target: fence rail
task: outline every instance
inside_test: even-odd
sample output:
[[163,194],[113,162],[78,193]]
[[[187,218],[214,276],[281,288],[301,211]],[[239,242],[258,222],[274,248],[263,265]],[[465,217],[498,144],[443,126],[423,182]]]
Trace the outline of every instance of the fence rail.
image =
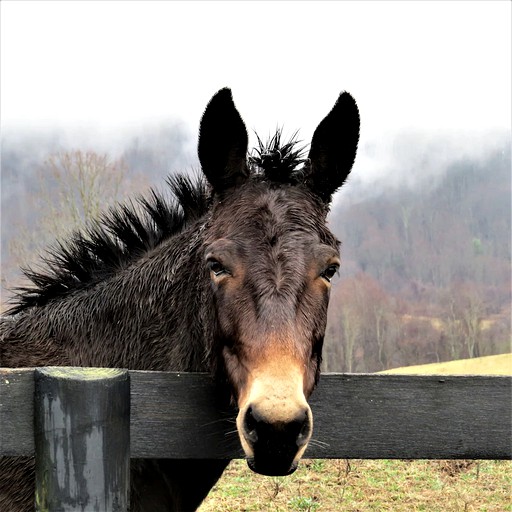
[[[220,412],[215,402],[214,386],[208,375],[81,368],[0,369],[0,456],[6,457],[35,455],[35,481],[36,511],[83,511],[85,506],[107,511],[128,512],[130,498],[130,458],[227,459],[241,456],[233,420],[234,411]],[[483,376],[424,376],[324,374],[311,402],[314,418],[314,438],[305,455],[310,458],[436,458],[507,459],[512,457],[512,378]]]
[[[314,436],[305,456],[309,458],[358,458],[369,459],[390,458],[415,459],[512,459],[512,376],[434,376],[355,374],[324,374],[311,400],[314,419]],[[233,411],[219,412],[215,399],[214,385],[206,374],[132,371],[117,371],[129,380],[130,391],[129,422],[130,452],[132,458],[242,458],[233,422]],[[0,456],[25,456],[35,454],[34,401],[41,378],[34,379],[41,371],[56,378],[75,380],[75,397],[87,397],[86,390],[96,380],[95,397],[108,379],[102,384],[104,370],[58,368],[40,370],[24,368],[20,369],[0,369]],[[67,412],[73,417],[84,404],[77,403]],[[111,402],[107,401],[105,407],[112,407]]]

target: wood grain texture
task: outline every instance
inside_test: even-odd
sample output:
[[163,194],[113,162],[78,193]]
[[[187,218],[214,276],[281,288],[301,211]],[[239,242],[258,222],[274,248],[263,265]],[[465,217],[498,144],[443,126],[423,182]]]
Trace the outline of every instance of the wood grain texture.
[[[320,458],[493,459],[512,459],[512,376],[437,376],[341,374],[324,374],[310,401],[314,417],[313,441],[306,452],[306,458]],[[215,405],[213,384],[207,375],[130,371],[131,389],[131,456],[137,458],[234,458],[242,456],[233,421],[233,411],[219,412]],[[27,455],[33,453],[32,407],[33,387],[33,369],[5,370],[0,371],[0,455]]]
[[[326,458],[476,459],[504,459],[512,457],[512,378],[488,376],[421,376],[355,375],[332,375],[321,381],[312,401],[313,414],[316,418],[315,429],[315,438],[328,444]],[[322,452],[313,448],[305,454],[313,458],[320,457]]]
[[157,454],[163,458],[232,458],[241,457],[242,453],[234,420],[234,411],[219,412],[216,406],[214,386],[212,380],[206,374],[159,372],[130,372],[131,382],[131,449],[133,457],[152,458]]
[[0,368],[0,455],[12,456],[21,455],[30,455],[34,453],[34,433],[33,428],[34,406],[34,369],[30,368],[24,369],[16,369]]
[[125,512],[129,510],[130,468],[129,410],[130,406],[130,387],[128,371],[108,369],[51,367],[35,370],[34,428],[35,434],[35,493],[36,511],[51,511],[106,510],[114,512]]

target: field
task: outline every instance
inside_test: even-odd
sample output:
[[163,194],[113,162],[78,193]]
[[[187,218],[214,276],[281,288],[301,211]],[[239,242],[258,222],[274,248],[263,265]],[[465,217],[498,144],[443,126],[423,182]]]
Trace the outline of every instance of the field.
[[502,512],[511,511],[512,463],[508,461],[415,461],[383,460],[379,461],[345,460],[304,460],[294,475],[287,477],[265,477],[252,473],[241,459],[232,462],[221,479],[200,508],[199,512],[267,511],[277,512],[300,511],[337,511],[356,512],[377,511],[410,512],[414,511],[437,512]]
[[[303,460],[297,471],[289,477],[264,477],[251,472],[243,460],[236,460],[231,463],[221,479],[201,506],[198,512],[270,511],[275,512],[302,511],[345,512],[387,511],[394,512],[512,512],[512,461],[443,461],[361,460]],[[492,356],[477,359],[397,369],[383,373],[493,374],[510,375],[512,371],[512,354]]]
[[379,373],[388,374],[436,374],[469,375],[512,375],[512,353],[504,354],[468,359],[423,365],[412,366],[384,371]]

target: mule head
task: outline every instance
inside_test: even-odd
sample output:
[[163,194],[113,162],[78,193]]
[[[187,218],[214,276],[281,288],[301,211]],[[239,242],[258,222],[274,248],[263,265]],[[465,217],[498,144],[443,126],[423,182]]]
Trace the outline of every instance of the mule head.
[[340,264],[338,247],[339,243],[325,225],[331,196],[347,177],[354,161],[358,141],[359,121],[357,106],[349,94],[342,93],[332,110],[319,125],[314,133],[308,158],[301,169],[288,169],[287,177],[250,164],[247,160],[247,134],[245,126],[233,103],[229,89],[223,89],[212,98],[201,121],[198,151],[202,169],[214,191],[214,203],[205,238],[204,261],[210,281],[216,318],[217,344],[221,371],[229,382],[232,395],[238,406],[237,427],[241,443],[252,470],[266,475],[285,475],[294,471],[312,435],[313,417],[307,401],[319,376],[322,347],[326,323],[330,283]]

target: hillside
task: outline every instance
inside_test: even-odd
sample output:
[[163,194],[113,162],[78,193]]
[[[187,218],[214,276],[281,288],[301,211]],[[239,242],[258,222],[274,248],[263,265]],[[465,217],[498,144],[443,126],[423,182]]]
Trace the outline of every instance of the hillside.
[[511,231],[510,220],[511,199],[510,146],[481,159],[454,161],[442,174],[415,187],[392,188],[363,200],[341,203],[331,216],[331,226],[342,242],[342,266],[340,278],[334,287],[330,305],[325,368],[331,371],[378,371],[393,367],[477,357],[510,351],[510,250]]
[[512,353],[507,354],[503,354],[470,359],[466,359],[441,363],[435,363],[424,365],[418,365],[387,370],[379,373],[388,374],[417,375],[427,375],[431,374],[444,375],[503,375],[512,376]]

